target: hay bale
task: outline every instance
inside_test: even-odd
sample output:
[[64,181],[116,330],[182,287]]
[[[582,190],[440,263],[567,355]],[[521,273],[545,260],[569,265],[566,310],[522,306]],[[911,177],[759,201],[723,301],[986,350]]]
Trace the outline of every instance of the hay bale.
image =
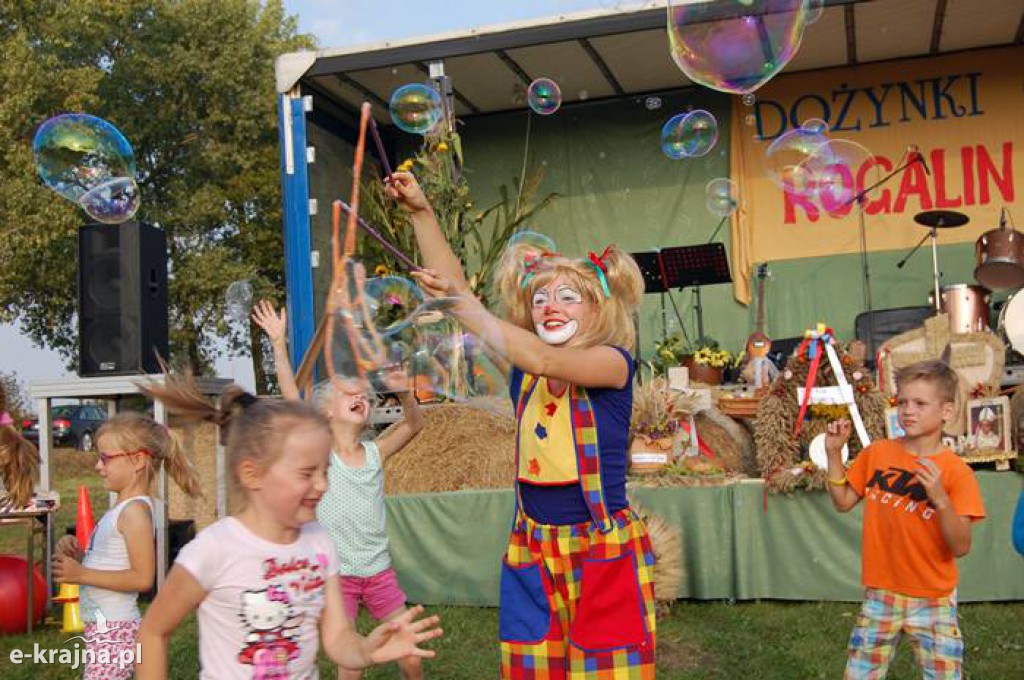
[[[168,477],[167,517],[172,520],[194,520],[197,531],[217,521],[217,489],[216,460],[219,431],[217,426],[211,423],[191,423],[172,415],[169,421],[169,429],[178,439],[198,474],[202,491],[201,498],[190,498]],[[230,470],[225,470],[225,483],[230,490]],[[230,501],[230,492],[228,513],[235,509]]]
[[741,473],[748,476],[757,476],[758,468],[755,452],[753,438],[746,428],[716,408],[709,408],[698,413],[695,417],[696,427],[699,439],[708,445],[715,456],[715,461],[726,473]]
[[671,605],[677,598],[685,573],[682,555],[682,538],[681,531],[672,525],[661,516],[648,511],[630,498],[630,505],[643,520],[647,528],[655,558],[653,582],[658,615],[662,616],[668,613]]
[[487,489],[510,488],[514,481],[515,423],[508,406],[500,407],[496,400],[487,398],[459,403],[448,403],[425,410],[423,428],[408,445],[387,460],[384,467],[386,494],[432,493],[470,489]]

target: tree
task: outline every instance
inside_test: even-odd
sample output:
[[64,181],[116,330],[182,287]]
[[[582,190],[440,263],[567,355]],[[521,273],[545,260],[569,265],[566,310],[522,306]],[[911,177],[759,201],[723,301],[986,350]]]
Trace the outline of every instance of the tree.
[[278,54],[315,46],[312,37],[298,34],[294,18],[285,16],[280,0],[138,0],[106,1],[0,0],[0,121],[0,236],[6,245],[0,253],[0,321],[18,321],[34,341],[57,350],[72,364],[75,360],[75,233],[86,217],[76,206],[57,197],[37,181],[30,147],[34,131],[45,119],[63,112],[83,111],[110,120],[129,140],[135,150],[142,204],[136,219],[163,227],[168,236],[171,361],[191,364],[196,371],[208,370],[218,351],[218,338],[226,340],[229,353],[252,352],[259,388],[266,388],[260,333],[249,324],[229,324],[225,317],[224,289],[234,280],[249,279],[257,296],[279,298],[284,290],[274,63]]
[[23,383],[18,376],[17,372],[0,372],[0,412],[7,411],[14,421],[16,427],[20,427],[21,419],[33,411],[30,398]]

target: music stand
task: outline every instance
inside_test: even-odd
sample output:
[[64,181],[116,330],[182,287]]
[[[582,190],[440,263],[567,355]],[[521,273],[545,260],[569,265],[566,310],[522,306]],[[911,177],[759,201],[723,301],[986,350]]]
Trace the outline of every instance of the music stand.
[[701,286],[732,282],[724,243],[719,242],[705,244],[667,248],[660,251],[660,261],[667,289],[677,288],[694,287],[698,327],[698,338],[704,338],[701,297]]

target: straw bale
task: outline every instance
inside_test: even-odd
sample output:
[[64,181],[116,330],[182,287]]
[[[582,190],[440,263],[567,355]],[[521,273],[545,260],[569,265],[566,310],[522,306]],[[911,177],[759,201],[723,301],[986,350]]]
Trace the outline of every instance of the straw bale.
[[630,505],[643,520],[646,525],[655,557],[653,583],[658,615],[662,616],[668,613],[671,605],[676,599],[685,574],[684,562],[682,556],[682,537],[680,529],[672,525],[661,516],[648,511],[630,498]]
[[[169,423],[169,428],[173,435],[177,436],[198,474],[203,494],[200,498],[191,498],[183,492],[168,477],[168,491],[167,506],[168,518],[172,520],[194,520],[197,531],[216,521],[217,478],[216,473],[216,456],[218,440],[218,427],[212,423],[186,424],[178,418],[172,417]],[[230,471],[225,470],[225,478],[230,480]],[[229,513],[232,508],[229,502]]]
[[385,494],[430,493],[474,489],[511,488],[514,477],[515,426],[510,407],[500,407],[495,399],[474,399],[466,402],[445,404],[425,410],[423,428],[412,441],[385,463]]
[[1021,454],[1021,447],[1020,443],[1024,438],[1024,432],[1020,426],[1024,417],[1024,385],[1019,385],[1014,390],[1010,401],[1012,425],[1012,430],[1015,434],[1014,443],[1014,447]]
[[725,471],[731,473],[739,473],[750,476],[756,476],[758,472],[753,439],[746,428],[716,408],[710,408],[702,411],[695,416],[696,427],[699,439],[709,446],[715,457],[715,461]]

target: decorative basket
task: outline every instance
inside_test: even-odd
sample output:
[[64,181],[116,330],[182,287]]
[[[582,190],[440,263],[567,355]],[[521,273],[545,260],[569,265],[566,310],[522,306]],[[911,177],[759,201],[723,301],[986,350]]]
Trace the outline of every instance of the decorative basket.
[[667,437],[652,440],[642,435],[638,435],[632,441],[629,450],[629,472],[636,474],[653,474],[658,472],[672,461],[673,438]]

